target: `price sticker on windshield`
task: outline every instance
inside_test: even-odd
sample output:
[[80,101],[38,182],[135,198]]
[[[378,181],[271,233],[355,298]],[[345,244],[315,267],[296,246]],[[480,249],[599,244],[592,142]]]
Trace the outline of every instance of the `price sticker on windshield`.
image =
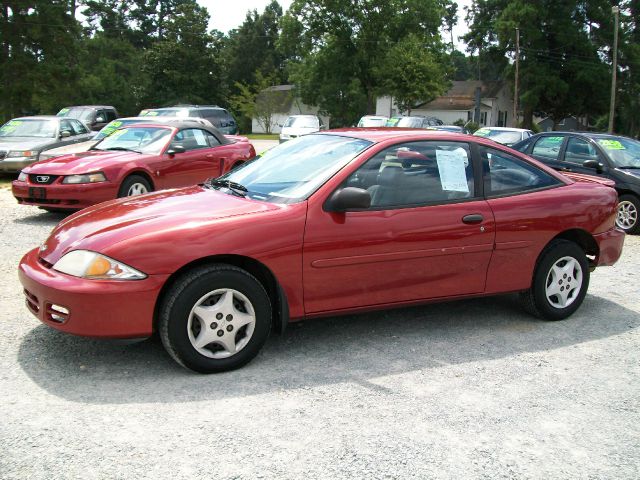
[[158,116],[158,112],[154,111],[150,111],[145,114],[145,116]]
[[606,149],[609,150],[625,150],[625,148],[621,143],[620,141],[614,140],[606,140],[602,139],[604,140],[598,140],[598,143]]
[[57,116],[64,116],[68,111],[69,113],[69,108],[63,108],[58,112]]
[[491,130],[485,129],[481,129],[477,131],[476,131],[474,135],[483,137],[489,135],[490,131]]
[[123,129],[121,130],[116,130],[109,134],[108,136],[110,139],[117,138],[124,134],[127,131]]

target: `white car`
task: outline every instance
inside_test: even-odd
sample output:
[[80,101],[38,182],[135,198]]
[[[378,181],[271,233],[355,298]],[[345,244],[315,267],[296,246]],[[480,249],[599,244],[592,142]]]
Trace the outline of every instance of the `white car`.
[[280,144],[288,140],[302,136],[307,134],[314,133],[327,128],[319,117],[314,115],[293,115],[288,117],[283,125],[279,137]]
[[477,130],[473,135],[487,138],[496,142],[507,146],[511,146],[534,135],[533,131],[525,129],[505,127],[484,127]]
[[133,117],[119,118],[110,122],[99,131],[90,140],[53,149],[48,150],[40,155],[39,159],[42,160],[69,154],[73,154],[87,151],[97,143],[117,129],[123,126],[138,123],[160,123],[169,124],[173,122],[192,121],[196,122],[208,127],[212,126],[208,120],[202,118],[180,117],[146,117]]
[[383,116],[367,115],[361,118],[356,126],[360,128],[375,127],[385,127],[390,117]]

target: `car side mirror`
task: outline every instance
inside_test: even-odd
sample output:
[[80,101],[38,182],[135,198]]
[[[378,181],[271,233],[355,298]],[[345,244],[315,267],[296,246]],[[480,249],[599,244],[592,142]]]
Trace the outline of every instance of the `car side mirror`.
[[368,191],[360,188],[352,187],[346,187],[338,190],[331,196],[325,204],[324,209],[325,211],[334,212],[342,212],[353,209],[365,209],[370,207],[371,203],[371,196]]
[[71,136],[71,132],[68,130],[64,130],[60,132],[59,137],[62,138],[67,138]]
[[185,153],[186,151],[185,147],[181,145],[176,145],[168,149],[166,153],[170,156],[175,156],[176,154]]
[[104,117],[100,116],[98,116],[97,118],[96,116],[95,123],[101,123],[105,122],[105,121]]
[[596,170],[597,173],[602,173],[604,169],[604,165],[596,160],[587,160],[582,163],[583,167],[592,169]]

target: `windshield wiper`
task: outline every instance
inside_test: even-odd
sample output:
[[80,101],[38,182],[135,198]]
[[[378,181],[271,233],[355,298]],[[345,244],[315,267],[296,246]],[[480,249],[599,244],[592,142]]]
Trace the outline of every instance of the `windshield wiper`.
[[137,153],[142,153],[141,151],[124,147],[109,147],[111,148],[102,149],[100,150],[115,151],[129,151]]
[[229,180],[219,179],[210,179],[204,184],[210,186],[221,186],[226,188],[238,196],[245,197],[248,191],[246,187],[241,184]]

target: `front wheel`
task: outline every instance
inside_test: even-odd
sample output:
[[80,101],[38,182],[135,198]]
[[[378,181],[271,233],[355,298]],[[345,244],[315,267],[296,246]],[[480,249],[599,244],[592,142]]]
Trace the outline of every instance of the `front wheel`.
[[535,270],[531,288],[521,294],[522,305],[528,312],[538,317],[550,320],[560,320],[568,317],[578,309],[583,301],[588,288],[590,273],[586,256],[583,250],[575,243],[565,240],[555,240],[542,252]]
[[123,181],[120,187],[118,194],[118,198],[133,196],[144,194],[152,191],[153,190],[148,180],[140,175],[130,175]]
[[624,194],[619,197],[618,207],[616,221],[616,226],[629,234],[635,234],[640,233],[640,223],[638,217],[638,213],[640,209],[640,199],[634,195]]
[[195,269],[178,279],[163,298],[159,311],[159,329],[162,342],[169,354],[182,366],[203,373],[213,373],[236,369],[247,363],[256,356],[268,337],[271,324],[271,304],[267,293],[257,279],[244,270],[228,265],[210,265]]

